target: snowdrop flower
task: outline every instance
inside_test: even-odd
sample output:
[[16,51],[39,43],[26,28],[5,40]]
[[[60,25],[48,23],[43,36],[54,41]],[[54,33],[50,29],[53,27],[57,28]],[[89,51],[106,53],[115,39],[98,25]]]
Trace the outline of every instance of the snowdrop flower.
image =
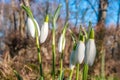
[[94,30],[92,29],[91,28],[90,35],[89,39],[86,45],[86,49],[85,58],[85,62],[90,66],[92,66],[94,62],[96,54],[96,47],[94,37]]
[[45,19],[45,21],[42,26],[41,29],[40,42],[40,43],[44,43],[47,38],[48,34],[48,26],[49,16],[47,15]]
[[84,37],[85,36],[81,35],[80,41],[77,43],[75,55],[76,59],[76,62],[80,64],[83,62],[85,54],[85,50]]
[[62,33],[61,35],[58,42],[58,50],[61,54],[62,53],[62,49],[63,51],[65,47],[65,41],[66,43],[65,37]]
[[[33,22],[31,18],[28,17],[27,22],[27,28],[28,34],[34,38],[35,38],[35,27]],[[39,26],[36,20],[34,19],[35,22],[37,27],[38,32],[38,36],[40,36],[40,31]]]
[[66,22],[64,26],[63,30],[58,42],[58,50],[61,54],[62,52],[63,49],[64,51],[66,39],[65,38],[65,34],[68,26],[68,22]]

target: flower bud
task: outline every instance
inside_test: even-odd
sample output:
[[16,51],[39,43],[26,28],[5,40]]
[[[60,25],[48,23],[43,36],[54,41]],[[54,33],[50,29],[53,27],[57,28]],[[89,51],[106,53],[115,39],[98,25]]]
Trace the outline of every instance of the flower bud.
[[63,51],[65,47],[65,42],[66,42],[65,38],[63,34],[62,33],[59,39],[58,46],[58,50],[61,54],[62,53],[62,49]]
[[79,41],[77,44],[76,49],[76,53],[75,51],[76,55],[76,62],[80,64],[83,62],[85,53],[85,45],[83,41]]
[[40,43],[44,43],[47,38],[48,34],[48,21],[49,19],[48,15],[47,15],[44,23],[41,28]]
[[92,66],[94,62],[96,54],[96,47],[94,37],[94,30],[92,29],[91,28],[90,35],[89,39],[86,45],[86,49],[85,58],[85,62],[90,66]]
[[[35,38],[35,27],[33,22],[31,18],[28,17],[27,22],[27,28],[28,34],[34,38]],[[40,36],[40,31],[39,26],[36,20],[34,19],[35,22],[37,27],[38,32],[38,36]]]

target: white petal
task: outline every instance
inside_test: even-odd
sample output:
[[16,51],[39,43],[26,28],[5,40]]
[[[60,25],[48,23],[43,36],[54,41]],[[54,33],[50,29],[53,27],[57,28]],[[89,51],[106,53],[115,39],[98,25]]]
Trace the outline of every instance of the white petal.
[[[34,24],[31,18],[28,17],[27,24],[27,28],[28,34],[34,38],[35,38],[35,29]],[[40,37],[40,31],[39,26],[36,20],[34,19],[35,22],[37,26],[38,30],[38,34]]]
[[27,21],[28,34],[31,35],[34,39],[35,37],[35,30],[34,25],[31,19],[29,17]]
[[86,45],[86,51],[85,58],[85,62],[90,66],[92,66],[94,62],[96,54],[96,50],[95,41],[93,39],[89,39]]
[[71,53],[70,58],[70,69],[74,69],[76,62],[75,53],[74,49]]
[[85,54],[85,46],[84,42],[80,41],[79,41],[76,48],[76,57],[77,63],[81,64],[83,62]]
[[58,42],[58,50],[61,54],[62,51],[65,47],[65,37],[62,35],[61,35]]
[[48,22],[44,22],[44,23],[41,28],[41,32],[40,39],[40,43],[44,43],[47,38],[48,34]]

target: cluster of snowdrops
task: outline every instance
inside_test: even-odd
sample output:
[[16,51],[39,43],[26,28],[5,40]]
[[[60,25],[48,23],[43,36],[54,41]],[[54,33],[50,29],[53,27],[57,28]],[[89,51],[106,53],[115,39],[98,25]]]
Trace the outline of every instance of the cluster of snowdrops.
[[[64,79],[64,75],[63,60],[64,57],[63,56],[65,47],[66,39],[66,31],[69,30],[71,34],[71,36],[73,40],[73,45],[74,43],[73,49],[70,56],[70,62],[69,67],[71,71],[70,72],[70,77],[69,75],[68,80],[72,80],[72,77],[75,66],[77,70],[76,73],[76,80],[87,80],[88,72],[89,65],[90,66],[92,66],[94,62],[96,54],[96,49],[94,37],[94,30],[90,25],[87,31],[81,26],[80,27],[78,39],[76,39],[74,33],[69,29],[68,28],[68,22],[66,21],[61,34],[59,39],[58,46],[58,50],[61,55],[60,60],[60,73],[57,79],[59,80],[63,80]],[[36,45],[38,52],[39,69],[40,75],[40,80],[44,80],[44,74],[42,66],[42,57],[40,51],[40,43],[44,43],[47,38],[49,29],[48,22],[49,24],[49,16],[50,15],[46,14],[45,19],[43,24],[40,28],[37,22],[34,18],[30,8],[26,6],[22,5],[21,7],[25,10],[28,16],[27,21],[27,31],[32,38],[36,39]],[[60,12],[61,5],[59,5],[54,14],[52,17],[52,49],[52,70],[51,75],[53,80],[56,80],[56,76],[55,74],[56,68],[55,70],[56,53],[55,39],[56,22]],[[84,61],[84,66],[83,70],[82,79],[79,78],[79,72],[80,64],[82,64],[83,62]],[[18,73],[15,70],[16,74]]]

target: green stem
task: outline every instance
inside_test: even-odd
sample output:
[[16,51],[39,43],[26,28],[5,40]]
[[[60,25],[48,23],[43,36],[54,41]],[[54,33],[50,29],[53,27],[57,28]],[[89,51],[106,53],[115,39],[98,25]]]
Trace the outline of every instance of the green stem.
[[87,80],[88,72],[89,67],[88,64],[84,64],[83,73],[83,78],[82,76],[83,79],[81,80]]
[[37,49],[38,55],[39,66],[40,70],[39,68],[40,72],[39,70],[41,78],[43,78],[42,63],[42,60],[40,52],[40,46],[38,33],[37,26],[34,20],[32,18],[32,22],[33,21],[35,26],[35,30],[36,42]]
[[79,69],[80,65],[78,64],[77,63],[76,75],[76,80],[79,80]]
[[52,44],[52,74],[53,80],[55,80],[55,62],[56,58],[55,45],[55,28],[53,26],[52,33],[52,39],[53,37]]
[[63,67],[63,49],[62,51],[60,61],[60,80],[62,80]]
[[75,69],[72,69],[70,73],[70,75],[69,80],[72,80],[73,70]]

